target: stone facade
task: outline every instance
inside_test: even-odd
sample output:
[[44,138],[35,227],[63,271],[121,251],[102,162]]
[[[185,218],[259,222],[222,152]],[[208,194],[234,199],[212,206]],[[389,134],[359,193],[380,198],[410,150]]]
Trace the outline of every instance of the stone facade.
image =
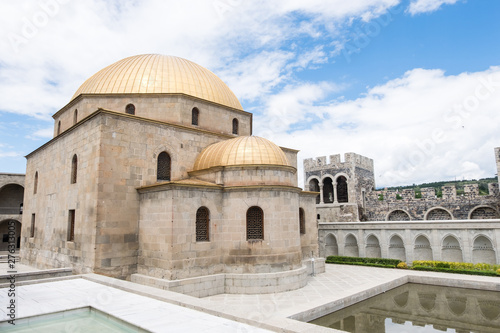
[[[296,289],[305,284],[315,262],[315,273],[324,270],[320,260],[311,260],[318,256],[317,224],[315,218],[315,193],[303,191],[297,187],[297,150],[279,147],[261,138],[249,137],[252,131],[252,117],[250,113],[184,94],[106,94],[80,94],[54,115],[55,127],[53,139],[27,156],[26,185],[21,254],[23,263],[41,268],[72,267],[75,273],[93,272],[175,290],[176,285],[191,295],[211,283],[210,292],[267,292]],[[243,160],[233,165],[224,163],[207,168],[194,169],[200,155],[212,144],[223,143],[222,152],[235,146],[239,139],[260,143],[255,146],[242,146]],[[262,228],[258,237],[250,237],[251,228]],[[251,207],[260,212],[260,216],[248,218]],[[125,109],[128,104],[135,104],[133,115]],[[284,163],[273,163],[275,154],[280,155]],[[247,157],[268,162],[246,161]],[[208,157],[211,162],[219,155]],[[200,208],[204,217],[199,219]],[[220,276],[224,277],[220,289]],[[29,223],[32,217],[37,223]]]

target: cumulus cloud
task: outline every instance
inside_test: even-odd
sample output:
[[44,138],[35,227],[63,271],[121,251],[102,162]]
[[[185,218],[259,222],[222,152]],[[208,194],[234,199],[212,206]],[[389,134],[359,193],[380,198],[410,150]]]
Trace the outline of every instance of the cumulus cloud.
[[412,0],[409,6],[407,11],[412,15],[414,15],[422,13],[432,12],[438,10],[442,5],[447,4],[454,4],[460,0]]
[[[301,149],[300,158],[307,158],[349,152],[355,152],[375,159],[376,181],[378,186],[402,185],[435,180],[490,177],[496,173],[493,152],[493,148],[500,144],[500,135],[496,126],[500,120],[500,67],[492,67],[485,71],[455,75],[447,75],[441,70],[415,69],[398,78],[368,89],[364,97],[353,100],[338,100],[328,101],[328,88],[317,85],[287,88],[272,98],[262,118],[255,117],[255,127],[259,133],[271,138],[278,144]],[[301,128],[301,124],[309,121],[307,128]],[[298,173],[302,178],[302,170]]]
[[328,61],[329,50],[318,48],[310,50],[300,45],[290,45],[290,41],[302,36],[325,40],[327,45],[332,44],[337,36],[336,31],[353,19],[367,19],[379,16],[397,4],[399,0],[359,0],[346,2],[341,0],[327,2],[316,0],[307,2],[294,0],[264,1],[203,0],[177,1],[148,0],[142,1],[100,1],[26,0],[3,3],[0,15],[0,29],[3,33],[0,39],[0,97],[3,111],[34,116],[47,119],[67,102],[83,81],[102,68],[127,56],[146,53],[171,54],[187,58],[212,70],[230,83],[240,98],[252,100],[260,93],[267,91],[287,78],[292,70]]

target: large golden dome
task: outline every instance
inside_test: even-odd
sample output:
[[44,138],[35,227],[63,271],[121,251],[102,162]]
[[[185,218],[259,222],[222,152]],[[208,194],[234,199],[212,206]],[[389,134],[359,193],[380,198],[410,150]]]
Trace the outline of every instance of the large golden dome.
[[216,143],[209,146],[202,151],[198,156],[195,162],[193,170],[201,170],[219,166],[254,165],[270,165],[291,166],[286,156],[280,147],[268,140],[260,137],[252,136],[242,136],[236,138]]
[[81,94],[95,94],[166,93],[181,93],[237,109],[244,110],[235,95],[222,80],[213,73],[205,68],[183,58],[154,54],[147,54],[129,57],[121,60],[99,71],[83,83],[73,96],[72,100]]

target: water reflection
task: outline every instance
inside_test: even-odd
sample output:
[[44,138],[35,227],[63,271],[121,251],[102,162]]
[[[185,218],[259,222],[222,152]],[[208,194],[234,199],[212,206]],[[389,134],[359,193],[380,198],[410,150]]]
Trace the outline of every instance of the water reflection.
[[414,284],[407,284],[384,293],[380,295],[315,320],[310,323],[355,333],[385,333],[394,332],[401,333],[426,332],[487,333],[500,332],[500,292],[496,292]]

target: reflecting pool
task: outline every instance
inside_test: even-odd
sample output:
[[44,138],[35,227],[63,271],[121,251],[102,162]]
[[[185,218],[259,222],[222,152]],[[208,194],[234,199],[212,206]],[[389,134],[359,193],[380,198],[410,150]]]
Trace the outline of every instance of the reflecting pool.
[[0,332],[7,328],[6,332],[19,333],[50,333],[61,332],[76,333],[99,332],[119,333],[142,332],[149,332],[102,312],[90,307],[76,309],[56,313],[21,319],[16,319],[15,326],[13,326],[4,322],[0,323]]
[[500,292],[446,287],[416,284],[407,284],[364,301],[311,321],[310,323],[354,333],[427,333],[431,332],[482,333],[500,333]]

